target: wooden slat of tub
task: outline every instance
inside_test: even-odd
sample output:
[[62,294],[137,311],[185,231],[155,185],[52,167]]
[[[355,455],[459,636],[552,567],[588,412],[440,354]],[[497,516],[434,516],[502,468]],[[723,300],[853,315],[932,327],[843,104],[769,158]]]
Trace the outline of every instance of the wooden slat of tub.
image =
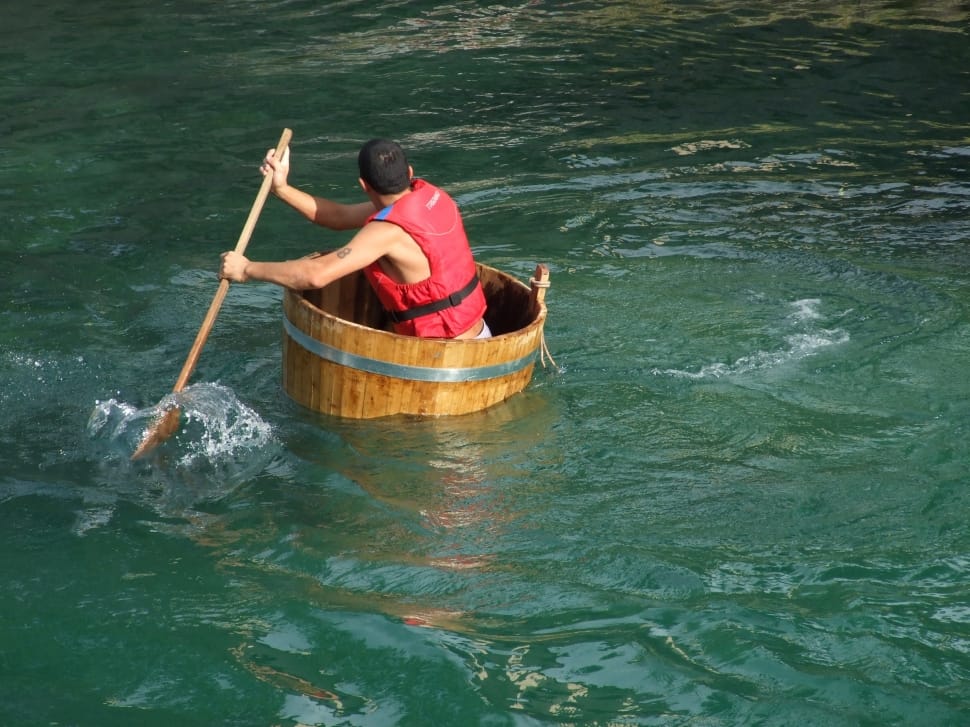
[[[379,376],[357,372],[361,375],[357,379],[355,393],[359,401],[356,410],[356,416],[363,418],[372,418],[380,415],[383,387]],[[369,359],[380,358],[380,337],[377,332],[367,331],[360,338],[360,346],[357,352],[362,356]]]

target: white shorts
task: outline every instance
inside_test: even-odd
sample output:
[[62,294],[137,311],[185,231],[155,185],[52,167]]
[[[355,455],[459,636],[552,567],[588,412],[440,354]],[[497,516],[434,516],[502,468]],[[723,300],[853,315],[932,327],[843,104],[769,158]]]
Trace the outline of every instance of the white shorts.
[[474,339],[486,339],[492,337],[492,333],[487,323],[483,319],[483,327],[479,334]]

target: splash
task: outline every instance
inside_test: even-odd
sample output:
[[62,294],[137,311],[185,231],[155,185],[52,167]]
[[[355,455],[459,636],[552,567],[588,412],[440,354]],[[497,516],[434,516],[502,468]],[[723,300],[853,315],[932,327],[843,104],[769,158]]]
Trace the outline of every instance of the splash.
[[[79,536],[104,526],[113,517],[118,500],[133,501],[172,521],[154,523],[153,527],[173,532],[192,532],[208,516],[198,509],[200,504],[218,501],[261,472],[278,452],[279,446],[272,427],[224,386],[204,383],[194,385],[177,394],[168,395],[154,407],[142,409],[116,399],[97,402],[86,426],[92,443],[91,459],[96,462],[97,497],[79,513],[75,531]],[[142,460],[132,463],[130,456],[158,415],[172,406],[178,406],[182,413],[179,430]]]
[[214,463],[237,460],[241,453],[261,450],[271,443],[274,438],[273,428],[252,409],[241,402],[228,387],[217,384],[204,383],[191,386],[178,394],[171,394],[162,399],[157,406],[146,409],[139,409],[127,403],[113,399],[97,402],[88,422],[88,433],[94,438],[104,441],[120,452],[133,452],[147,428],[154,422],[158,415],[174,405],[182,410],[181,427],[165,447],[178,453],[177,463],[184,468],[200,462]]
[[191,438],[186,456],[188,460],[199,458],[210,460],[232,459],[242,450],[260,450],[273,440],[273,428],[253,410],[237,399],[229,388],[215,384],[192,386],[178,398],[185,420],[183,427],[190,433],[197,432],[199,436]]

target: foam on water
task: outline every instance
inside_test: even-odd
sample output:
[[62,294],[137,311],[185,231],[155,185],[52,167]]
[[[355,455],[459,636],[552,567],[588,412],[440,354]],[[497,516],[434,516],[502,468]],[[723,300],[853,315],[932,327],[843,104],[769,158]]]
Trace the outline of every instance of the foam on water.
[[789,318],[796,326],[807,325],[807,330],[784,336],[785,347],[772,350],[757,351],[751,354],[742,356],[731,363],[715,362],[703,366],[696,371],[677,369],[654,369],[651,373],[681,378],[698,379],[722,378],[775,368],[814,355],[822,349],[846,343],[850,337],[846,330],[839,328],[811,328],[811,323],[822,318],[822,314],[817,310],[822,302],[818,299],[803,299],[790,303],[793,311]]
[[822,317],[817,308],[821,305],[821,300],[817,298],[796,300],[790,305],[795,309],[791,316],[795,321],[812,321]]

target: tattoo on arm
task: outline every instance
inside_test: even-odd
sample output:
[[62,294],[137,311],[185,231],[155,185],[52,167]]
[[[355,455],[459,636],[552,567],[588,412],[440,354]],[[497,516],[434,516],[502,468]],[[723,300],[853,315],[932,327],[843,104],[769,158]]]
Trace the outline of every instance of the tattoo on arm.
[[338,258],[344,258],[352,252],[350,246],[339,249],[337,253]]

